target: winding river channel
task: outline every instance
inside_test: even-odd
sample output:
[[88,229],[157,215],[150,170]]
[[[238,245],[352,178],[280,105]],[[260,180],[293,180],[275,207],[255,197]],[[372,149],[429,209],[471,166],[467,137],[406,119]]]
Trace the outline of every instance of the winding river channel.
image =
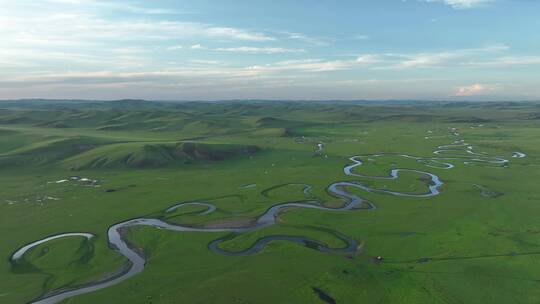
[[[287,209],[315,209],[327,212],[352,212],[360,210],[372,210],[376,208],[374,204],[348,191],[350,187],[373,193],[407,197],[430,197],[440,194],[440,189],[443,183],[438,176],[430,172],[413,169],[392,169],[387,176],[370,176],[357,173],[356,169],[362,166],[366,160],[373,161],[380,157],[391,156],[412,159],[429,168],[444,170],[455,168],[452,163],[457,161],[467,164],[478,164],[505,167],[510,161],[502,157],[493,157],[483,153],[474,152],[473,147],[462,140],[458,140],[449,145],[440,146],[433,152],[435,157],[420,157],[403,154],[378,154],[354,156],[349,159],[351,163],[344,167],[343,171],[346,176],[358,179],[379,180],[388,180],[399,179],[400,173],[405,172],[414,173],[424,177],[427,185],[427,191],[423,193],[409,193],[373,188],[359,181],[338,181],[331,184],[327,187],[327,191],[330,195],[343,201],[343,205],[338,208],[325,207],[322,203],[314,199],[301,202],[287,202],[275,205],[269,208],[251,223],[232,228],[226,225],[209,228],[188,226],[170,223],[154,218],[139,218],[112,225],[107,232],[109,247],[127,259],[129,263],[114,275],[82,286],[52,291],[30,302],[36,304],[53,304],[68,298],[89,293],[115,285],[136,275],[144,270],[146,261],[144,257],[130,246],[122,233],[123,229],[139,226],[148,226],[176,232],[209,233],[228,232],[243,233],[264,228],[275,224],[280,213]],[[346,246],[342,248],[330,248],[322,242],[299,236],[286,236],[280,235],[264,237],[258,240],[249,248],[239,252],[230,252],[219,248],[224,239],[215,240],[208,245],[209,250],[218,254],[230,256],[242,256],[254,254],[262,250],[269,243],[273,241],[287,241],[311,248],[324,253],[337,254],[355,253],[359,246],[358,242],[338,233],[337,237],[344,241]],[[22,258],[26,252],[37,246],[55,239],[71,237],[80,237],[90,239],[95,236],[87,233],[68,233],[48,237],[26,245],[15,251],[11,257],[12,262]],[[190,202],[178,204],[169,208],[164,212],[169,213],[181,208],[194,205],[206,207],[199,215],[207,215],[213,213],[217,208],[212,204],[204,202]],[[516,158],[526,157],[522,152],[515,152],[512,156]],[[304,185],[304,193],[309,195],[310,185]]]

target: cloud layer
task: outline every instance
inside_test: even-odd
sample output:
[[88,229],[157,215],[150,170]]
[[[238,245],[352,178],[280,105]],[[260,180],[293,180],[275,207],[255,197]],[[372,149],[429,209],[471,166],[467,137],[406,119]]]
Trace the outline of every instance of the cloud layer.
[[[330,8],[340,11],[331,21],[326,14],[329,8],[323,8],[319,13],[325,19],[313,20],[315,13],[309,10],[292,22],[278,22],[262,13],[249,17],[237,15],[227,19],[225,14],[212,14],[205,11],[195,11],[193,7],[167,6],[164,2],[78,0],[0,1],[0,98],[40,97],[96,98],[210,99],[243,98],[460,98],[491,94],[534,98],[540,95],[538,80],[531,76],[540,69],[540,55],[504,42],[501,35],[468,37],[475,28],[465,27],[460,30],[460,23],[445,21],[449,12],[461,18],[480,10],[462,10],[485,6],[496,8],[497,2],[486,0],[417,0],[401,3],[405,7],[422,7],[426,12],[409,11],[396,20],[391,18],[392,8],[385,4],[361,4],[357,1],[347,0]],[[364,7],[368,10],[363,18],[340,20],[350,11],[361,12]],[[370,10],[390,13],[389,17],[369,20]],[[442,28],[436,28],[433,19],[449,22]],[[266,3],[268,9],[278,10],[282,8]],[[429,5],[420,2],[440,3],[449,6]],[[519,39],[509,39],[514,44]]]

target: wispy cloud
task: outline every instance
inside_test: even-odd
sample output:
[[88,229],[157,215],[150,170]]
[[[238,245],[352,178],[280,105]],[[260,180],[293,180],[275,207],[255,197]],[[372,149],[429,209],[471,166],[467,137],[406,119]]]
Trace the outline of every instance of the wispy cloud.
[[254,65],[247,68],[252,71],[263,72],[267,73],[270,72],[282,72],[286,71],[309,72],[327,72],[343,70],[350,69],[356,64],[354,60],[332,60],[310,59],[304,60],[294,60],[278,62],[273,64],[261,65]]
[[184,46],[180,45],[172,45],[174,46],[170,46],[166,48],[169,51],[173,51],[180,50],[184,49]]
[[365,35],[361,34],[363,35],[358,35],[354,36],[354,39],[357,40],[369,40],[371,37],[369,35]]
[[361,55],[357,57],[356,62],[360,64],[373,64],[378,63],[384,61],[384,56],[373,54],[369,54],[365,55]]
[[225,63],[221,61],[215,60],[206,60],[194,59],[189,61],[189,62],[197,65],[206,65],[204,66],[213,65],[225,65]]
[[503,56],[495,58],[483,59],[485,60],[478,59],[469,61],[464,63],[463,66],[478,67],[502,67],[523,66],[527,66],[540,65],[540,56],[519,56],[513,55],[515,56]]
[[[40,2],[29,2],[29,8],[18,2],[3,5],[0,14],[0,48],[19,48],[23,47],[32,49],[55,48],[72,48],[85,45],[103,48],[107,45],[123,43],[133,43],[149,45],[154,45],[156,41],[177,41],[183,39],[214,39],[222,41],[233,41],[270,42],[277,39],[265,33],[246,29],[195,22],[180,21],[176,19],[135,17],[127,18],[114,18],[87,8],[98,5],[108,7],[112,5],[101,1],[81,0],[48,0],[70,5],[71,9],[63,9]],[[123,3],[122,8],[126,9]]]
[[168,68],[157,71],[126,72],[105,70],[101,71],[59,72],[43,72],[17,76],[0,75],[0,86],[21,85],[32,86],[48,84],[97,84],[110,82],[119,83],[177,83],[228,79],[233,78],[245,81],[252,79],[262,79],[270,77],[281,78],[286,77],[305,77],[312,73],[328,72],[349,69],[355,65],[354,60],[347,61],[343,60],[333,61],[327,61],[316,59],[282,61],[265,65],[241,66],[230,66],[219,61],[211,60],[189,60],[194,66],[183,66],[176,68]]
[[493,2],[496,0],[422,0],[420,1],[435,3],[442,3],[452,7],[452,8],[457,9],[469,9],[485,5]]
[[121,69],[137,69],[154,64],[154,69],[160,69],[168,64],[162,58],[169,56],[161,53],[183,49],[188,50],[201,50],[205,46],[194,41],[209,41],[227,44],[248,42],[253,43],[271,43],[277,39],[268,34],[254,30],[196,22],[181,21],[181,18],[169,19],[169,16],[146,17],[122,15],[118,16],[101,12],[102,9],[108,12],[121,4],[123,9],[125,3],[117,2],[113,5],[109,2],[89,0],[47,0],[41,1],[2,2],[0,16],[0,62],[14,62],[10,66],[25,67],[26,71],[52,70],[57,71],[90,69],[94,71],[105,68],[112,70]]
[[285,37],[285,38],[291,40],[295,40],[306,43],[318,46],[325,46],[329,45],[329,39],[325,38],[308,36],[308,35],[300,33],[294,32],[283,32],[285,33],[280,33],[286,36]]
[[131,13],[136,14],[159,15],[183,14],[188,13],[183,11],[168,9],[143,6],[136,5],[128,3],[123,3],[110,1],[90,0],[44,0],[52,4],[60,4],[70,6],[83,6],[88,9],[89,8],[111,11],[119,11]]
[[207,26],[205,29],[206,34],[211,36],[231,38],[240,40],[259,41],[274,41],[277,39],[262,33],[256,32],[252,32],[236,28],[226,27],[217,27]]
[[[27,0],[16,1],[0,0],[0,99],[10,94],[19,96],[28,92],[86,92],[90,98],[95,92],[138,93],[152,92],[159,98],[163,88],[178,96],[190,90],[194,95],[208,96],[209,92],[259,92],[256,88],[266,88],[271,95],[276,91],[270,88],[287,88],[281,92],[317,96],[326,88],[328,95],[372,90],[373,96],[436,96],[473,96],[510,90],[538,95],[540,86],[534,76],[540,66],[540,56],[524,48],[529,47],[527,27],[515,26],[516,33],[522,28],[523,37],[508,37],[514,30],[498,35],[453,24],[457,15],[469,27],[469,18],[487,25],[486,12],[495,13],[499,8],[494,4],[504,0],[410,0],[412,9],[421,4],[429,14],[416,18],[397,30],[402,20],[390,19],[392,4],[381,1],[372,4],[385,18],[359,18],[352,23],[341,24],[339,18],[353,8],[362,8],[366,4],[360,1],[344,5],[329,2],[313,8],[317,13],[299,17],[298,21],[321,22],[321,26],[277,22],[275,18],[267,18],[258,10],[253,10],[253,17],[238,22],[233,5],[216,2],[216,6],[233,6],[228,15],[214,18],[215,11],[190,12],[182,10],[186,4],[181,1],[103,0]],[[465,47],[472,41],[506,41],[515,42],[515,49],[503,44]],[[441,8],[463,10],[483,6],[494,8],[480,12],[441,12]],[[336,9],[336,17],[319,14],[327,6]],[[449,37],[429,38],[434,31],[440,31]],[[416,43],[416,37],[427,34],[426,42]],[[187,6],[204,10],[205,5],[194,4]],[[435,24],[427,23],[430,17],[440,21]],[[369,16],[370,12],[357,11],[358,15]],[[301,14],[293,6],[290,14]],[[279,4],[280,11],[291,4]],[[527,24],[535,25],[536,20],[528,20]],[[430,85],[421,85],[424,78]],[[504,6],[514,5],[507,1]]]
[[501,54],[510,48],[503,44],[497,44],[484,47],[476,48],[462,49],[444,50],[436,52],[402,53],[369,54],[358,57],[358,62],[375,63],[380,63],[375,69],[408,69],[431,68],[439,68],[453,66],[473,65],[471,63],[487,57],[492,59],[497,57],[493,57]]
[[232,47],[230,48],[216,48],[215,51],[227,52],[240,53],[263,54],[270,54],[291,53],[302,53],[306,51],[303,49],[294,49],[278,47]]
[[[194,50],[205,50],[219,52],[237,53],[244,54],[274,54],[297,53],[302,53],[307,52],[303,49],[296,49],[280,47],[251,47],[245,46],[231,47],[227,47],[209,48],[200,44],[194,44],[189,47],[189,49]],[[167,48],[167,50],[178,50],[185,49],[181,46],[172,46]]]

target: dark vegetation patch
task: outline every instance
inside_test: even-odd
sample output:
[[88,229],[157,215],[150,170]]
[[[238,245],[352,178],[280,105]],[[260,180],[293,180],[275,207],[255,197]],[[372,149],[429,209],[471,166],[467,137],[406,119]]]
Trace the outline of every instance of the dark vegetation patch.
[[36,124],[35,126],[40,127],[59,128],[68,128],[71,126],[62,121],[52,121],[50,122],[45,122]]
[[524,118],[530,120],[540,120],[540,112],[535,112],[533,113],[529,113],[524,115]]
[[103,191],[106,193],[113,193],[130,189],[130,188],[134,188],[137,186],[133,184],[129,185],[115,188],[110,188]]
[[279,127],[283,126],[287,124],[287,122],[281,119],[279,119],[272,117],[265,117],[258,119],[256,122],[256,126],[259,127]]
[[475,187],[479,190],[480,194],[482,197],[491,198],[496,198],[500,197],[504,195],[504,193],[493,190],[481,185],[475,185]]
[[430,262],[431,260],[430,258],[424,257],[419,259],[418,258],[417,263],[421,264]]
[[462,117],[458,118],[452,118],[448,119],[448,122],[455,123],[471,123],[475,124],[482,123],[488,123],[493,121],[491,120],[478,117],[466,117],[464,118]]
[[411,122],[429,122],[434,121],[441,118],[432,115],[426,114],[397,114],[395,115],[391,115],[379,117],[375,119],[370,120],[373,121],[390,121]]
[[384,262],[384,258],[381,256],[374,256],[376,257],[372,257],[371,259],[374,264],[378,265]]
[[300,129],[315,125],[310,122],[300,121],[270,117],[263,117],[255,120],[255,125],[257,128],[256,132],[260,132],[263,130],[273,130],[278,136],[282,137],[297,136],[301,135]]
[[312,290],[317,294],[320,299],[326,303],[331,304],[335,304],[337,303],[335,299],[333,298],[327,293],[323,290],[319,288],[315,287],[312,287]]
[[288,137],[293,136],[294,132],[290,129],[286,128],[263,128],[261,129],[257,129],[250,134],[257,136],[270,137]]

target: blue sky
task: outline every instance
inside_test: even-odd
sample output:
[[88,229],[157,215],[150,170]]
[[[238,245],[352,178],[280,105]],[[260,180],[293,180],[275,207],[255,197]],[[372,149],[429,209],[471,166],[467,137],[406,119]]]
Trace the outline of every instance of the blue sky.
[[37,97],[101,99],[138,98],[163,100],[270,99],[450,99],[493,100],[540,99],[540,0],[383,0],[373,1],[351,0],[173,0],[138,1],[66,0],[0,0],[0,99]]

